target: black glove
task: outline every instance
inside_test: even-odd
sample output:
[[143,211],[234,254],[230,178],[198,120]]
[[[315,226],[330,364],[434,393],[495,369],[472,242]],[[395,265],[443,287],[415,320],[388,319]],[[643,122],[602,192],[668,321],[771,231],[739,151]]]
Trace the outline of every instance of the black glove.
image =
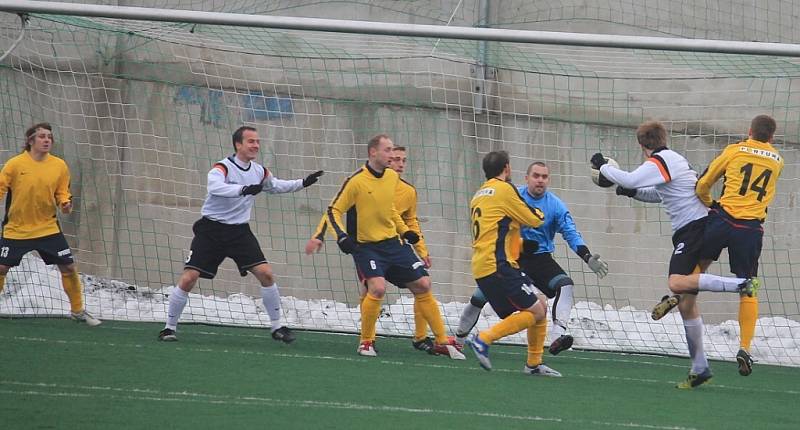
[[607,159],[601,154],[603,153],[595,153],[591,158],[590,162],[593,168],[597,170],[599,170],[601,166],[607,163]]
[[412,244],[412,245],[417,243],[420,239],[419,235],[416,232],[409,230],[402,235],[406,242]]
[[637,190],[635,189],[628,189],[621,186],[617,186],[616,190],[616,194],[619,196],[626,196],[632,198],[637,194]]
[[259,194],[263,189],[263,188],[262,184],[254,184],[252,185],[247,185],[242,187],[240,194],[243,195],[254,195],[252,196]]
[[323,175],[324,171],[320,170],[308,175],[305,179],[304,178],[302,183],[303,187],[307,187],[317,182],[319,177]]
[[539,247],[539,245],[538,241],[533,240],[529,240],[525,239],[527,240],[523,240],[522,249],[523,249],[523,253],[528,254],[534,254],[538,251]]
[[351,254],[357,249],[357,245],[347,234],[340,236],[337,240],[337,244],[342,252],[346,254]]

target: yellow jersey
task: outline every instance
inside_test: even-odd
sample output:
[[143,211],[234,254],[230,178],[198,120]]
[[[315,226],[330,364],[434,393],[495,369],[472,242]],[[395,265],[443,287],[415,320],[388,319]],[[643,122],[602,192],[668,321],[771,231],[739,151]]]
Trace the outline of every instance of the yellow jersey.
[[47,153],[41,161],[34,160],[29,152],[25,151],[9,160],[0,171],[0,199],[6,197],[6,213],[3,221],[2,236],[7,239],[34,239],[51,235],[61,232],[56,215],[56,207],[71,200],[72,196],[69,189],[70,177],[69,169],[63,160]]
[[[396,172],[388,168],[381,174],[365,165],[346,180],[326,211],[313,236],[322,240],[327,229],[332,226],[332,234],[337,238],[344,234],[348,235],[359,243],[373,243],[397,237],[403,234],[409,230],[397,211],[394,203],[396,190],[399,178]],[[347,221],[346,226],[342,222],[342,216],[347,213]]]
[[417,193],[415,187],[401,178],[400,177],[395,195],[395,206],[397,211],[409,229],[413,231],[419,235],[420,239],[414,246],[415,250],[419,257],[424,258],[428,256],[428,252],[420,226],[417,215]]
[[728,145],[719,156],[715,158],[697,181],[696,192],[701,201],[707,206],[712,205],[711,188],[720,177],[724,175],[723,189],[719,201],[720,206],[730,215],[736,219],[765,221],[767,214],[768,206],[775,196],[777,182],[784,166],[784,160],[770,143],[748,139],[739,143]]
[[470,203],[473,240],[472,272],[475,279],[479,279],[490,275],[497,271],[499,265],[506,263],[515,268],[520,268],[516,260],[519,253],[520,237],[520,225],[527,225],[535,228],[541,226],[544,221],[544,215],[540,209],[528,206],[518,192],[514,185],[508,182],[494,178],[486,181],[474,195]]

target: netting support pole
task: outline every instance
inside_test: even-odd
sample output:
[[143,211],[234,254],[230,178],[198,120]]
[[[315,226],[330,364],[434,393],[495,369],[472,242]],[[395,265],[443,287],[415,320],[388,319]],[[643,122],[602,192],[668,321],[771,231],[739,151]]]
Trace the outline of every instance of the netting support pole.
[[0,11],[15,13],[33,13],[82,16],[166,22],[175,22],[298,30],[383,35],[495,41],[539,44],[657,50],[726,53],[734,54],[800,57],[800,44],[794,44],[658,37],[518,30],[396,23],[258,15],[135,7],[67,3],[25,0],[0,0]]
[[[481,114],[485,113],[486,105],[487,101],[486,96],[486,85],[488,57],[487,40],[479,40],[478,44],[477,59],[476,65],[471,70],[474,79],[473,92],[473,109],[475,114]],[[489,0],[480,0],[479,10],[480,12],[478,24],[479,28],[488,28]]]

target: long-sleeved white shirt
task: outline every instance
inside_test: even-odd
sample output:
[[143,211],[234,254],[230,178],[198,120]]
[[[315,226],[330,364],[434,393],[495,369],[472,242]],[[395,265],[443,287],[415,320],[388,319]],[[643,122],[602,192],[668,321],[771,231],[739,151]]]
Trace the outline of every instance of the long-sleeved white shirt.
[[663,202],[666,211],[670,218],[673,232],[692,221],[707,216],[708,208],[700,201],[695,192],[695,187],[697,180],[697,174],[690,166],[687,160],[681,155],[676,152],[666,148],[662,148],[653,152],[645,162],[632,172],[625,171],[606,164],[601,166],[600,173],[609,180],[625,188],[638,190],[634,198],[641,201],[654,203]]
[[290,180],[282,180],[275,177],[263,166],[254,162],[250,162],[246,165],[234,156],[230,156],[214,164],[207,176],[207,195],[201,210],[202,216],[225,224],[244,224],[249,222],[255,197],[251,195],[241,195],[242,188],[247,185],[262,184],[263,191],[272,194],[294,192],[303,188],[302,179]]

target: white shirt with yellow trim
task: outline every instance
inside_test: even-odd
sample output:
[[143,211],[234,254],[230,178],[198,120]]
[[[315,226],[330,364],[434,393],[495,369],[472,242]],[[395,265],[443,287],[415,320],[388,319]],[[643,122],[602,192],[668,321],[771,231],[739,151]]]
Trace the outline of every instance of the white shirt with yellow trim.
[[601,174],[609,180],[625,188],[638,190],[634,198],[641,201],[654,203],[662,202],[670,219],[673,232],[695,220],[707,216],[708,208],[700,201],[695,192],[695,186],[697,182],[697,174],[681,154],[666,148],[662,148],[653,152],[645,162],[632,172],[625,171],[606,164],[602,166],[600,170]]

